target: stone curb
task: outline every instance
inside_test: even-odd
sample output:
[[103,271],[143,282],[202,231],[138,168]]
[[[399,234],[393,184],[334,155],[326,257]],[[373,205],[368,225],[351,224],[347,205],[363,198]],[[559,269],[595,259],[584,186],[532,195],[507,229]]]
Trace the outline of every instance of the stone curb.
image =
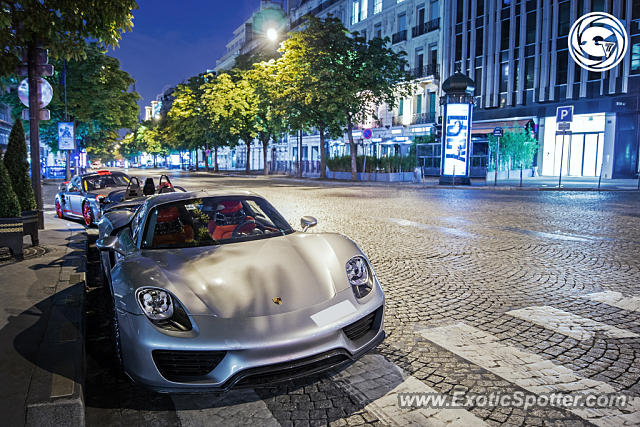
[[37,365],[30,383],[27,397],[26,426],[85,426],[84,390],[85,370],[85,336],[84,313],[86,273],[86,233],[81,233],[79,238],[72,240],[68,245],[70,251],[65,255],[53,300],[46,315],[46,331],[38,352]]

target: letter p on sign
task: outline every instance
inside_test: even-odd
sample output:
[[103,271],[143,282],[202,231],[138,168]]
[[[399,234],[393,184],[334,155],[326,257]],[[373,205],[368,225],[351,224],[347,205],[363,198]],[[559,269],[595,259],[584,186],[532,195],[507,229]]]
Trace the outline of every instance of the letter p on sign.
[[561,107],[557,107],[556,120],[556,122],[572,122],[573,112],[573,106],[563,106]]

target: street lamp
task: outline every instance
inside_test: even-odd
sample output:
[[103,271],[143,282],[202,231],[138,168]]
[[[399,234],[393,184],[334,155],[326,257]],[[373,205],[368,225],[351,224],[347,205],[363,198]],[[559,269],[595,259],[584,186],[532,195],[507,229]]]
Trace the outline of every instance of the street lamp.
[[276,29],[274,28],[269,28],[268,30],[267,28],[266,34],[267,38],[271,41],[275,41],[277,39],[278,35],[278,33]]

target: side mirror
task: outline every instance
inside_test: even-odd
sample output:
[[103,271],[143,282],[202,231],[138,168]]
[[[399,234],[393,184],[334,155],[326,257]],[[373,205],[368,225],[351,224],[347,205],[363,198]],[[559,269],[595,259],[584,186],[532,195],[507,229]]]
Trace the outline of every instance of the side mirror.
[[308,228],[309,228],[313,227],[317,225],[317,220],[315,217],[309,216],[303,216],[300,221],[301,227],[303,228],[303,232],[306,232]]
[[96,246],[99,250],[104,251],[114,251],[122,255],[126,255],[126,252],[120,247],[119,240],[117,236],[109,236],[98,239],[96,242]]

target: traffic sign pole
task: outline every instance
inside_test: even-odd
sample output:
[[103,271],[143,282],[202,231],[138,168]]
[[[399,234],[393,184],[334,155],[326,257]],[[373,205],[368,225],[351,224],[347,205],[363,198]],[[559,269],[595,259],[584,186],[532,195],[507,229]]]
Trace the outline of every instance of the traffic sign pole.
[[44,229],[42,190],[39,138],[39,124],[40,108],[39,97],[40,93],[39,82],[39,76],[37,75],[38,57],[38,50],[34,42],[27,47],[27,59],[29,92],[29,111],[30,119],[29,123],[30,131],[31,169],[31,177],[36,203],[38,214],[38,229]]
[[562,133],[562,137],[561,156],[560,162],[559,181],[558,188],[562,187],[561,186],[562,170],[563,165],[564,145],[564,141],[565,131],[563,131]]
[[499,157],[500,139],[502,138],[499,136],[497,136],[496,153],[496,160],[494,176],[494,186],[498,186],[497,185],[498,167]]

